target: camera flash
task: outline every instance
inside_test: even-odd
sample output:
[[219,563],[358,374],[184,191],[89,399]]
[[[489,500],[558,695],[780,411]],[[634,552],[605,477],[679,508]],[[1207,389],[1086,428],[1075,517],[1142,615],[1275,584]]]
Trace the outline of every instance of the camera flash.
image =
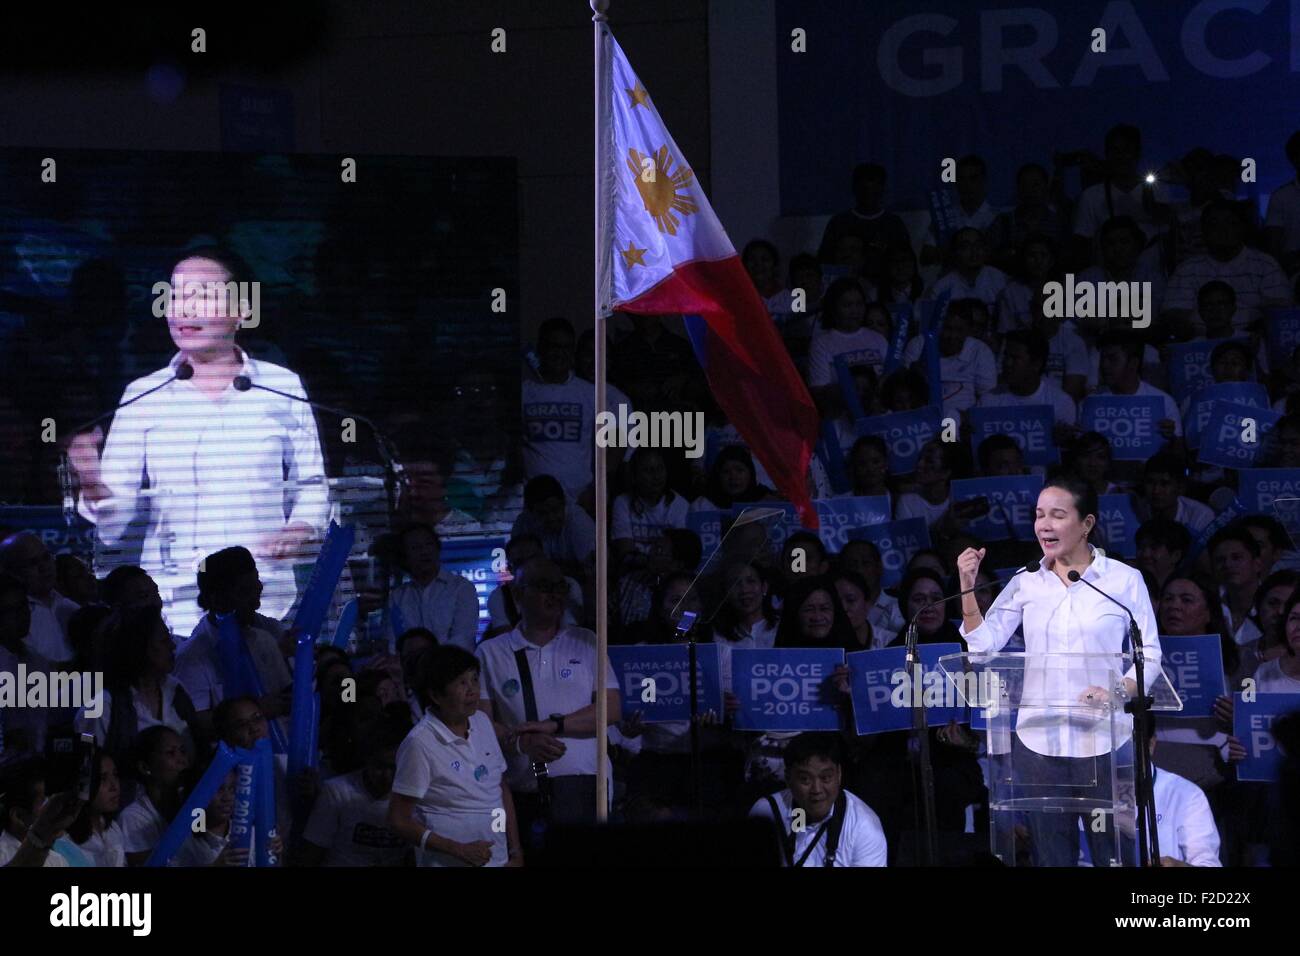
[[1156,177],[1154,173],[1148,173],[1145,178],[1145,182],[1148,184],[1154,184],[1156,181]]

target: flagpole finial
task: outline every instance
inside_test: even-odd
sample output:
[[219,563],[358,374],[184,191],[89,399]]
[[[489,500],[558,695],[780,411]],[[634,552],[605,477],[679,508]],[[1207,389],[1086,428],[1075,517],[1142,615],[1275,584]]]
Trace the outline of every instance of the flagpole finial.
[[607,19],[605,15],[609,7],[609,0],[589,0],[589,4],[593,12],[593,21],[603,21]]

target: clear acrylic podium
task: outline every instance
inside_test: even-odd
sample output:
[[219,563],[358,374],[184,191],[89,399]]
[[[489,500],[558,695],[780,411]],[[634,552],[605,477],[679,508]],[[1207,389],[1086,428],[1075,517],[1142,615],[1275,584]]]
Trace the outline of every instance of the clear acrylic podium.
[[[971,707],[971,729],[984,732],[986,741],[985,772],[989,796],[991,853],[1006,866],[1075,866],[1085,839],[1093,866],[1136,865],[1138,860],[1133,755],[1133,717],[1123,709],[1128,697],[1122,681],[1133,663],[1130,655],[972,653],[947,655],[939,659],[948,698]],[[1146,677],[1157,670],[1150,692],[1153,712],[1180,711],[1182,704],[1164,672],[1148,660]]]

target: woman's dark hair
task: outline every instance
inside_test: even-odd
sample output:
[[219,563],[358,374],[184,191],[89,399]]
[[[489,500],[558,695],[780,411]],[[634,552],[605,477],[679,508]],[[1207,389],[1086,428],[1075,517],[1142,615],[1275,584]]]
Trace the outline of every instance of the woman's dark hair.
[[197,574],[197,584],[199,592],[197,599],[198,606],[206,611],[212,609],[212,592],[229,588],[243,575],[258,570],[253,554],[247,548],[236,546],[224,549],[206,557],[203,561]]
[[149,647],[160,627],[166,634],[166,627],[161,608],[153,606],[139,608],[123,609],[114,613],[107,629],[106,643],[110,652],[109,658],[113,667],[108,679],[112,693],[130,693],[130,689],[144,673],[148,665]]
[[430,649],[420,656],[417,673],[416,688],[422,703],[432,708],[434,696],[443,694],[447,687],[468,671],[480,672],[480,662],[475,655],[456,645],[446,644]]
[[791,769],[814,758],[822,758],[840,767],[844,767],[845,759],[844,746],[838,734],[826,732],[804,732],[790,740],[783,752],[784,767]]
[[113,569],[101,582],[101,596],[105,603],[111,606],[116,606],[120,604],[123,598],[123,592],[126,586],[134,580],[151,577],[145,570],[137,566],[129,565],[122,565]]
[[423,638],[429,641],[431,646],[435,647],[439,645],[439,641],[434,633],[426,628],[416,627],[405,630],[397,637],[395,646],[396,652],[400,658],[405,643],[409,640],[414,639]]
[[[1259,609],[1263,604],[1268,592],[1278,587],[1289,587],[1293,595],[1300,587],[1300,572],[1292,569],[1283,569],[1269,574],[1257,589],[1253,606]],[[1284,620],[1280,619],[1275,624],[1276,633],[1263,633],[1260,642],[1260,650],[1266,649],[1278,644],[1286,645]]]
[[899,608],[905,619],[910,619],[911,613],[908,607],[911,592],[920,581],[927,580],[936,584],[942,593],[947,591],[947,583],[942,575],[927,567],[917,567],[906,572],[897,589],[897,597]]
[[[67,831],[68,835],[74,843],[81,845],[88,841],[93,834],[93,821],[94,813],[92,806],[103,781],[105,760],[113,761],[113,756],[106,751],[96,752],[92,765],[90,797],[84,804],[77,817]],[[105,828],[116,818],[117,812],[105,815]]]
[[1059,488],[1070,493],[1081,521],[1090,515],[1098,519],[1100,511],[1097,493],[1091,484],[1074,472],[1066,469],[1053,469],[1044,480],[1043,489],[1052,488]]
[[674,571],[663,576],[651,591],[651,619],[654,623],[652,638],[657,642],[667,643],[673,639],[674,627],[669,618],[663,615],[662,604],[670,589],[675,583],[686,582],[688,586],[694,582],[694,575],[686,571]]
[[213,730],[219,738],[224,739],[228,738],[232,729],[232,720],[235,707],[240,704],[250,703],[257,707],[258,703],[257,699],[250,695],[238,695],[224,698],[213,708],[212,715]]
[[833,584],[841,580],[845,581],[855,587],[862,593],[864,600],[869,596],[870,592],[864,577],[857,572],[845,569],[837,569],[830,574],[830,579]]
[[832,626],[827,638],[816,646],[849,650],[860,650],[855,635],[844,611],[831,577],[827,574],[813,577],[799,578],[788,586],[784,595],[781,618],[774,644],[777,648],[797,648],[810,646],[800,632],[799,612],[808,599],[818,591],[825,592],[831,601],[833,612]]
[[548,474],[542,474],[534,477],[527,482],[524,489],[524,505],[527,510],[533,510],[546,501],[557,497],[563,502],[567,503],[567,499],[563,488],[558,479]]
[[1207,608],[1208,620],[1208,628],[1206,632],[1216,634],[1220,637],[1224,672],[1231,675],[1235,672],[1240,662],[1240,654],[1237,644],[1233,639],[1223,613],[1222,607],[1215,583],[1199,575],[1175,573],[1169,577],[1159,589],[1159,597],[1162,599],[1170,584],[1176,581],[1186,581],[1192,584],[1201,594]]
[[198,258],[206,259],[217,263],[228,273],[229,281],[240,282],[249,282],[253,280],[253,272],[247,261],[227,246],[208,242],[189,248],[183,249],[174,262],[173,267],[183,261]]
[[849,294],[854,293],[862,296],[865,305],[867,298],[859,279],[849,276],[844,276],[833,281],[823,295],[821,306],[821,323],[824,329],[833,329],[835,321],[835,310],[840,300]]
[[742,263],[745,262],[753,251],[762,250],[767,251],[771,256],[775,265],[779,268],[780,260],[780,255],[775,245],[766,239],[760,238],[756,238],[749,241],[743,248],[741,257]]
[[[149,727],[138,734],[131,752],[131,765],[129,769],[130,775],[143,784],[147,782],[147,777],[140,770],[141,765],[147,765],[152,757],[159,749],[164,738],[169,734],[181,737],[174,729],[162,724]],[[217,716],[214,712],[214,723]]]
[[[772,574],[757,561],[734,561],[723,569],[723,575],[729,576],[732,571],[744,567],[752,570],[766,589],[760,608],[764,619],[769,626],[777,621],[779,616],[772,604]],[[721,606],[715,618],[715,632],[728,641],[735,641],[740,639],[738,635],[740,623],[730,601],[723,598]],[[723,593],[729,594],[729,589]]]
[[[705,492],[707,498],[720,508],[725,509],[738,502],[744,503],[763,500],[771,491],[757,482],[755,465],[750,451],[742,445],[727,445],[720,450],[713,464],[709,469]],[[730,496],[723,490],[721,482],[721,470],[724,464],[735,462],[745,467],[749,473],[748,487],[740,495]]]
[[880,272],[874,279],[880,303],[887,305],[894,302],[893,283],[890,274],[890,265],[895,259],[903,257],[909,258],[912,264],[912,277],[908,294],[908,301],[914,301],[920,298],[924,290],[916,255],[909,245],[902,244],[889,247],[882,258]]
[[671,484],[671,470],[668,458],[663,449],[649,446],[641,446],[634,451],[628,463],[629,485],[627,493],[631,509],[634,514],[643,514],[646,507],[641,501],[636,489],[636,477],[643,462],[657,456],[665,466],[665,482],[662,501],[668,505],[678,497]]
[[[900,368],[886,375],[882,381],[878,392],[881,403],[887,411],[901,411],[924,406],[928,396],[928,388],[924,377],[914,368]],[[899,394],[904,391],[908,392],[919,399],[919,405],[909,404],[906,408],[900,407],[902,403]]]

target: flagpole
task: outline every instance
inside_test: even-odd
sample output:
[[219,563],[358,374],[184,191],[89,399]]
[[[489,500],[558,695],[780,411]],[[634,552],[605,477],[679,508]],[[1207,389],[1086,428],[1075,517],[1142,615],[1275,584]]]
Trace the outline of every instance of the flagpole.
[[[608,560],[606,450],[600,442],[596,442],[594,452],[595,526],[596,544],[595,592],[597,645],[595,689],[597,762],[596,767],[596,820],[602,824],[608,819],[608,707],[605,683],[608,642]],[[603,228],[603,153],[601,148],[603,131],[604,37],[609,0],[588,0],[593,13],[594,114],[593,141],[594,253],[594,305],[595,420],[600,420],[606,410],[607,392],[606,388],[607,362],[602,296],[602,258],[606,251],[601,248],[607,237]]]

